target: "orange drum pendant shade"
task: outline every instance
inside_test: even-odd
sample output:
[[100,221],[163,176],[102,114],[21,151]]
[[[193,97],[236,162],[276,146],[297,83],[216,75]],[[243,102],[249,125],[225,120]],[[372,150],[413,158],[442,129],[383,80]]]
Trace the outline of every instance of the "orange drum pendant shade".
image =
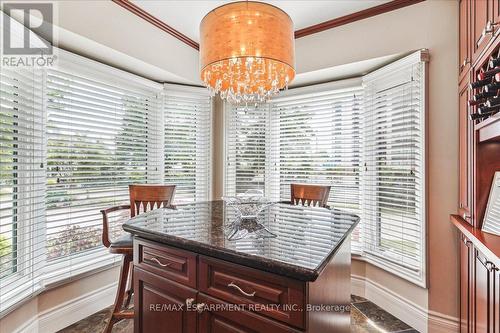
[[207,14],[203,19],[200,25],[200,57],[201,79],[213,94],[220,93],[221,97],[234,104],[264,102],[284,88],[295,78],[295,60],[293,22],[285,12],[274,6],[259,2],[246,1],[230,3],[217,8]]

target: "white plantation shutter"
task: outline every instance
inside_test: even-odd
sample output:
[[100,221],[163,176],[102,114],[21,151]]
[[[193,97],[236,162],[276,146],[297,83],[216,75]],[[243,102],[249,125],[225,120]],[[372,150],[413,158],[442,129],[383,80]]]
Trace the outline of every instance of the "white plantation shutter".
[[210,200],[211,194],[211,138],[212,116],[212,100],[205,89],[197,88],[189,89],[167,85],[164,100],[163,110],[164,124],[164,184],[176,184],[174,203],[181,203]]
[[364,132],[364,183],[363,187],[364,199],[364,216],[365,254],[376,262],[396,273],[423,285],[425,281],[425,153],[425,54],[418,52],[395,62],[364,77],[365,93]]
[[[46,213],[47,235],[47,261],[55,279],[60,279],[63,274],[72,275],[87,269],[94,264],[101,265],[118,260],[103,248],[101,239],[102,231],[102,220],[101,209],[117,205],[129,203],[128,185],[148,182],[148,150],[151,146],[150,141],[157,133],[150,131],[150,119],[158,110],[157,91],[151,88],[118,80],[109,73],[109,80],[104,76],[95,79],[82,68],[62,68],[57,70],[49,70],[47,74],[47,111],[48,115],[47,130],[47,208]],[[111,232],[116,238],[121,232],[121,228],[117,223]],[[129,211],[124,211],[114,219],[123,219],[129,216]]]
[[[290,184],[295,183],[326,185],[332,186],[328,203],[333,208],[342,209],[360,215],[360,167],[362,154],[361,139],[361,117],[363,97],[363,90],[358,83],[355,87],[329,90],[322,92],[299,94],[275,98],[271,104],[271,147],[270,151],[271,183],[270,197],[281,200],[290,200]],[[360,233],[357,229],[353,234],[353,250],[360,251]]]
[[[226,195],[234,195],[250,189],[262,189],[267,197],[273,200],[290,200],[290,184],[295,183],[319,184],[332,186],[328,203],[334,207],[350,211],[360,215],[360,161],[362,156],[361,141],[361,113],[363,93],[359,80],[350,83],[348,88],[323,88],[324,91],[311,93],[308,89],[291,90],[287,96],[275,98],[266,105],[236,107],[228,105],[229,111],[226,115],[226,150],[225,191]],[[353,233],[353,251],[361,252],[361,234],[358,227]]]
[[266,191],[266,146],[268,129],[269,107],[268,105],[241,107],[227,105],[226,116],[226,158],[225,181],[225,195],[235,195],[246,192],[248,190],[257,189],[262,191]]
[[44,215],[45,183],[44,160],[44,134],[43,130],[45,119],[43,108],[43,73],[39,70],[19,68],[12,69],[2,68],[0,72],[0,313],[18,301],[38,291],[41,287],[40,279],[44,261]]

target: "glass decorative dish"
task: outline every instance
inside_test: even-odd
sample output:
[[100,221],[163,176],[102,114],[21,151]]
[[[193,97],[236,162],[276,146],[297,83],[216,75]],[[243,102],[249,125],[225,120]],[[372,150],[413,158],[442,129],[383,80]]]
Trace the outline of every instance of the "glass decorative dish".
[[228,207],[230,207],[234,210],[235,218],[225,227],[228,240],[236,240],[244,238],[269,238],[276,237],[276,235],[267,230],[265,226],[258,221],[259,214],[266,208],[274,203],[264,197],[262,191],[256,190],[250,190],[237,196],[228,196],[222,197]]
[[263,211],[267,207],[273,204],[273,203],[264,197],[262,191],[256,190],[249,190],[242,194],[235,196],[225,196],[221,198],[225,201],[227,206],[231,207],[235,210],[237,219],[244,220],[257,220],[259,213]]

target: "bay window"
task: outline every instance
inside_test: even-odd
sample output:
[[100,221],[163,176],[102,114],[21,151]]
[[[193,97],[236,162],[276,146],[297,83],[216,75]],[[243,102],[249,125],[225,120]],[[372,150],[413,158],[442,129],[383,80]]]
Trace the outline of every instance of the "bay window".
[[[159,84],[58,49],[57,68],[2,70],[0,75],[0,315],[25,298],[36,294],[52,284],[88,271],[119,262],[119,256],[109,254],[101,243],[102,223],[101,209],[129,202],[128,185],[142,183],[173,183],[178,185],[176,202],[208,200],[210,196],[211,130],[211,99],[204,89]],[[121,223],[130,216],[127,210],[111,217],[112,236],[116,237],[122,232]]]
[[425,53],[419,51],[360,78],[290,90],[281,94],[267,103],[259,106],[237,107],[226,105],[226,150],[225,193],[231,195],[241,193],[249,189],[261,189],[271,200],[290,200],[290,183],[302,183],[331,185],[329,203],[332,207],[347,210],[361,216],[361,221],[352,236],[352,252],[375,264],[420,285],[425,286],[425,104]]

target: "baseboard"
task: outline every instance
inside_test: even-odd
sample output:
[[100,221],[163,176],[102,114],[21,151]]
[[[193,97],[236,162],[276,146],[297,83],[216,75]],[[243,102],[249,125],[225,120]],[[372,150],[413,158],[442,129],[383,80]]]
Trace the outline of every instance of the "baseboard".
[[371,280],[364,277],[351,275],[351,289],[352,293],[366,298],[392,314],[409,325],[413,327],[421,333],[457,333],[459,330],[458,320],[459,319],[435,312],[430,312],[426,309],[410,300],[403,298],[389,289]]
[[429,333],[436,332],[442,332],[446,333],[451,332],[459,332],[460,328],[459,323],[459,319],[457,318],[433,311],[429,311]]
[[24,325],[17,330],[16,333],[54,333],[95,313],[113,304],[116,292],[117,284],[114,283],[95,290],[91,292],[61,304],[51,309],[41,313],[36,317],[34,317]]
[[12,333],[30,333],[39,332],[38,319],[38,318],[39,317],[35,316],[31,318],[20,327],[19,327]]
[[70,301],[66,302],[39,315],[39,333],[51,333],[56,332],[95,313],[113,304],[116,292],[117,284],[114,283],[95,290]]
[[359,296],[365,297],[365,279],[366,278],[357,276],[351,275],[351,294]]
[[[387,288],[364,277],[352,275],[351,280],[351,293],[368,299],[416,329],[421,333],[457,333],[459,329],[458,319],[447,315],[427,310],[411,301],[403,298]],[[69,301],[42,313],[37,317],[33,317],[14,333],[54,333],[99,311],[113,304],[117,285],[113,283]]]

